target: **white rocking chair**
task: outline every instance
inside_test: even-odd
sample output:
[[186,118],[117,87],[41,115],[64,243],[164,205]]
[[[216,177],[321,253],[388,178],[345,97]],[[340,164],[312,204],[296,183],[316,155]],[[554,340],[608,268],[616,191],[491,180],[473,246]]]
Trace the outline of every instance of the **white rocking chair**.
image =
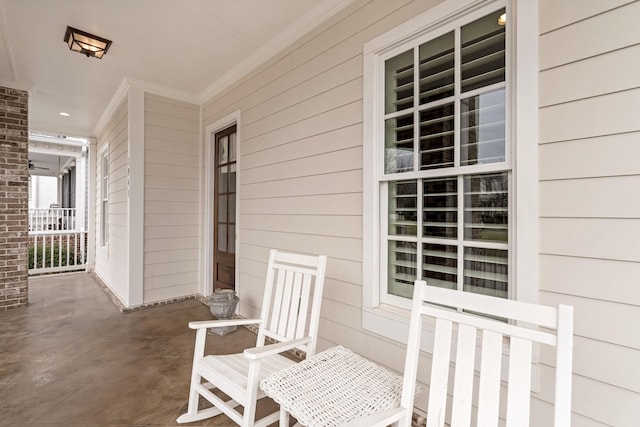
[[[427,286],[424,281],[416,281],[415,285],[401,401],[401,406],[350,421],[346,427],[380,427],[392,424],[404,427],[411,426],[423,317],[435,318],[435,331],[427,414],[427,427],[443,427],[449,406],[451,426],[471,426],[473,401],[477,402],[476,426],[499,426],[501,379],[502,371],[507,372],[506,385],[506,426],[529,426],[530,417],[532,352],[534,344],[555,347],[556,360],[555,377],[555,402],[554,425],[558,427],[570,427],[573,323],[573,306],[561,305],[557,308]],[[452,347],[455,360],[452,390],[449,383]],[[476,357],[480,360],[479,377],[475,389]],[[512,320],[518,323],[491,319],[482,315]],[[435,304],[465,310],[457,311],[431,305]],[[504,359],[509,363],[505,370],[501,365]],[[481,351],[476,356],[476,347]]]
[[[271,249],[260,319],[238,319],[190,322],[189,327],[197,330],[188,407],[188,411],[177,419],[178,423],[194,422],[224,413],[235,422],[243,427],[268,425],[278,420],[278,411],[258,421],[254,421],[257,401],[266,396],[258,387],[259,381],[271,373],[296,363],[280,353],[296,348],[304,352],[307,358],[315,354],[326,263],[326,256],[313,256],[284,253]],[[256,346],[240,354],[224,355],[204,355],[207,328],[250,324],[259,324]],[[200,395],[215,406],[200,410],[198,406]],[[231,399],[226,401],[211,392],[217,388]],[[279,342],[265,346],[266,337]],[[240,413],[235,408],[240,405],[244,407],[244,412]]]

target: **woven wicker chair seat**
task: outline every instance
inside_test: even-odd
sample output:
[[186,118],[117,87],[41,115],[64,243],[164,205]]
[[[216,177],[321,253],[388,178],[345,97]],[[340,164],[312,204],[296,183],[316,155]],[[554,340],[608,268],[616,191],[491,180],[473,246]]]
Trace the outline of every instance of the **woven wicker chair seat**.
[[302,362],[270,375],[260,382],[261,389],[279,404],[303,425],[309,427],[334,427],[355,418],[371,414],[375,412],[399,406],[402,388],[402,377],[379,366],[343,347],[338,346],[320,353]]

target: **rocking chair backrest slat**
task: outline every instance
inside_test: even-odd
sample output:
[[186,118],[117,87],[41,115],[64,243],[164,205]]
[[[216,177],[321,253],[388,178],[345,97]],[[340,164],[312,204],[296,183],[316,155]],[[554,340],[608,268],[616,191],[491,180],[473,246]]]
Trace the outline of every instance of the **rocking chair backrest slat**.
[[[326,266],[326,256],[313,256],[284,253],[272,250],[270,255],[267,279],[272,281],[267,283],[263,302],[263,318],[265,322],[260,329],[258,340],[258,345],[264,345],[264,337],[269,337],[279,341],[285,341],[306,336],[314,337],[312,343],[299,347],[309,355],[314,354],[319,317],[319,311],[324,283],[324,274]],[[264,307],[272,309],[265,312]]]
[[[435,328],[427,414],[427,427],[444,427],[447,415],[447,403],[450,398],[450,426],[467,426],[472,423],[473,405],[477,405],[477,426],[499,426],[499,413],[506,413],[506,426],[529,426],[533,346],[545,345],[556,347],[555,427],[568,427],[570,423],[571,405],[572,307],[562,305],[558,308],[537,305],[427,286],[424,281],[416,281],[403,385],[402,406],[412,409],[423,316],[435,318]],[[501,391],[506,386],[506,411],[500,411]],[[516,319],[516,324],[486,316],[506,316],[508,320]],[[455,364],[451,363],[452,346],[455,346]],[[448,382],[453,377],[452,388]],[[503,371],[507,373],[506,378],[501,375]],[[442,305],[454,308],[445,309]]]

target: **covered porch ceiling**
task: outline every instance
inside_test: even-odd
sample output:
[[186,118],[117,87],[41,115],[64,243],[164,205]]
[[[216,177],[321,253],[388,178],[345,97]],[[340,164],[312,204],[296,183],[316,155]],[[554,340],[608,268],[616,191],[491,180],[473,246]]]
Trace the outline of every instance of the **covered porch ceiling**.
[[[305,33],[350,4],[353,0],[186,0],[182,1],[172,0],[0,0],[0,85],[30,91],[29,116],[29,129],[75,136],[94,136],[96,125],[123,80],[142,82],[147,86],[164,88],[184,99],[191,99],[197,102],[208,98],[236,76],[263,62]],[[100,60],[70,51],[63,39],[68,25],[113,41],[107,54]],[[62,117],[61,112],[70,114]]]

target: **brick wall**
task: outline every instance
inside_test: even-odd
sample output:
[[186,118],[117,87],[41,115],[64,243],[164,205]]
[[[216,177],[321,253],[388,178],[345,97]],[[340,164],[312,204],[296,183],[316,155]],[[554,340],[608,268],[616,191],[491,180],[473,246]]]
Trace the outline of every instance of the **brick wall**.
[[28,302],[27,288],[28,284],[28,121],[28,92],[0,86],[0,309],[14,308],[24,305]]

